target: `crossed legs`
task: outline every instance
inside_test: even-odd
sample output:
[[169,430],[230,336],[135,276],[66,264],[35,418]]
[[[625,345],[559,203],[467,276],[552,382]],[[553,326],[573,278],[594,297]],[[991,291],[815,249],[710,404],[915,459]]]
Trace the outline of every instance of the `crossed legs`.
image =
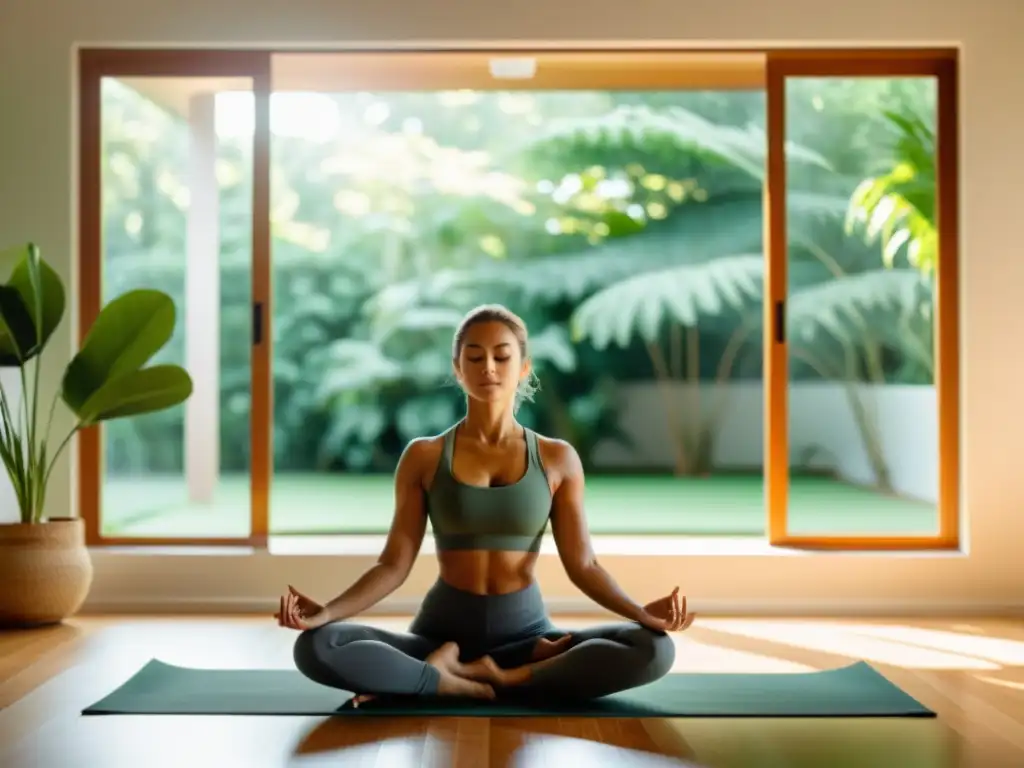
[[486,655],[468,662],[460,661],[458,646],[409,633],[397,633],[357,624],[339,622],[302,633],[295,643],[294,656],[298,669],[310,679],[326,685],[368,695],[446,695],[493,698],[495,689],[507,689],[529,694],[539,693],[564,699],[592,699],[649,683],[668,673],[675,659],[675,648],[671,637],[631,623],[610,624],[568,633],[553,631],[542,636],[525,638],[491,649]]
[[490,684],[477,681],[464,674],[455,648],[416,634],[395,632],[352,623],[337,622],[299,634],[294,646],[293,655],[297,669],[314,682],[360,694],[389,695],[453,696],[493,698],[494,692]]
[[675,659],[675,647],[671,637],[632,623],[615,623],[567,633],[556,633],[546,636],[545,640],[553,641],[553,654],[547,658],[522,662],[520,648],[499,648],[473,665],[476,678],[488,682],[497,689],[507,689],[529,694],[542,694],[546,697],[582,700],[597,698],[650,683],[670,672]]

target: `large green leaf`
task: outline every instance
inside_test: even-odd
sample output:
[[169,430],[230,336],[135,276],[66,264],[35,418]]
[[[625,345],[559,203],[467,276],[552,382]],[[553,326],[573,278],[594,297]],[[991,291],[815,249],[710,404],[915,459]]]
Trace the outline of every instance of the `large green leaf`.
[[35,332],[32,344],[24,349],[24,361],[39,354],[61,321],[65,308],[65,293],[63,284],[59,276],[40,256],[39,248],[33,242],[0,252],[0,263],[6,271],[10,265],[9,277],[6,284],[17,291],[31,319]]
[[58,274],[39,255],[38,249],[34,245],[29,247],[25,257],[15,267],[7,283],[19,292],[32,319],[37,333],[36,343],[32,351],[33,356],[40,353],[62,320],[65,309],[66,299],[64,286]]
[[29,310],[17,289],[8,285],[0,285],[0,367],[20,367],[31,357],[31,352],[35,346],[36,332]]
[[668,322],[693,327],[704,318],[745,311],[763,299],[764,256],[760,254],[743,254],[711,260],[703,263],[644,273],[615,284],[590,297],[579,306],[572,316],[573,335],[578,339],[588,339],[596,349],[603,349],[612,343],[624,348],[637,336],[648,341],[656,339]]
[[72,411],[79,414],[87,401],[109,381],[141,368],[166,344],[173,334],[176,318],[175,306],[170,296],[158,290],[139,289],[125,293],[105,306],[87,335],[80,351],[76,354],[67,368],[63,382],[62,397]]
[[183,368],[173,365],[160,365],[138,370],[132,370],[108,379],[75,413],[85,425],[167,409],[183,402],[192,395],[193,385],[190,376]]

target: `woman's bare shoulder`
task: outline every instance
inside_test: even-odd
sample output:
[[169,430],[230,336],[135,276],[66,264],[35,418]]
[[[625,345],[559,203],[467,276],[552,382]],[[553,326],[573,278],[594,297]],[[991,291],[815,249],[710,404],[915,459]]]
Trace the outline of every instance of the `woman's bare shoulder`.
[[556,472],[562,477],[575,474],[581,469],[581,462],[577,451],[571,443],[563,439],[546,436],[536,433],[541,463],[547,470]]
[[444,441],[444,435],[418,437],[411,440],[407,445],[404,454],[415,460],[426,458],[434,458],[439,457],[443,449]]
[[428,484],[435,472],[442,455],[444,444],[444,433],[438,435],[413,438],[407,445],[399,461],[399,472],[416,481],[423,484]]
[[437,461],[444,449],[444,434],[415,437],[410,441],[402,455],[402,461],[409,459],[416,464],[423,462]]

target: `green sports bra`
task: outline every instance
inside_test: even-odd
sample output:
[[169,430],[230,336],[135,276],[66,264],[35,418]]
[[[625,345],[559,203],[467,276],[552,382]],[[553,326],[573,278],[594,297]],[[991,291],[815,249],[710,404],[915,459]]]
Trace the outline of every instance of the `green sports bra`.
[[504,486],[483,487],[464,484],[455,479],[452,469],[457,423],[443,434],[444,441],[443,452],[430,488],[426,493],[426,506],[437,550],[500,550],[538,552],[551,510],[552,497],[547,477],[540,460],[537,435],[524,427],[527,452],[527,465],[525,473],[517,482]]

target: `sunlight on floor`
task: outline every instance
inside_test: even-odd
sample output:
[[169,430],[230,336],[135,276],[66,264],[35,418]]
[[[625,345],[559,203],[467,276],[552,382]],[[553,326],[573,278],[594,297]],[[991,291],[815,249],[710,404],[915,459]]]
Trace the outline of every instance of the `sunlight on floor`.
[[971,624],[956,624],[949,628],[953,631],[963,633],[979,635],[986,635],[986,630],[982,627]]
[[974,675],[975,679],[982,682],[1009,689],[1016,691],[1024,692],[1024,682],[1020,682],[1011,680],[1005,680],[984,675]]
[[[869,627],[857,624],[863,631],[858,632],[852,626],[808,621],[790,621],[778,622],[759,620],[706,619],[700,622],[700,628],[719,633],[775,643],[786,646],[844,657],[850,660],[859,660],[909,669],[988,670],[1000,669],[1000,664],[987,660],[985,654],[951,642],[947,643],[954,652],[924,647],[920,644],[920,631],[904,627]],[[984,648],[983,642],[986,638],[965,638],[964,643],[974,640],[977,648]],[[897,630],[888,637],[870,637],[873,632],[884,633],[888,630]],[[917,643],[909,641],[909,637],[918,637]],[[715,643],[728,641],[715,638]],[[901,638],[900,629],[907,630]]]
[[578,765],[601,766],[615,766],[624,768],[701,768],[701,764],[653,753],[613,746],[583,739],[560,736],[530,736],[524,738],[524,744],[515,754],[510,762],[510,768],[534,768],[538,766],[573,766]]
[[1000,638],[967,635],[952,631],[928,629],[916,627],[861,624],[844,625],[853,633],[897,641],[913,646],[950,652],[1005,665],[1024,665],[1024,642]]

